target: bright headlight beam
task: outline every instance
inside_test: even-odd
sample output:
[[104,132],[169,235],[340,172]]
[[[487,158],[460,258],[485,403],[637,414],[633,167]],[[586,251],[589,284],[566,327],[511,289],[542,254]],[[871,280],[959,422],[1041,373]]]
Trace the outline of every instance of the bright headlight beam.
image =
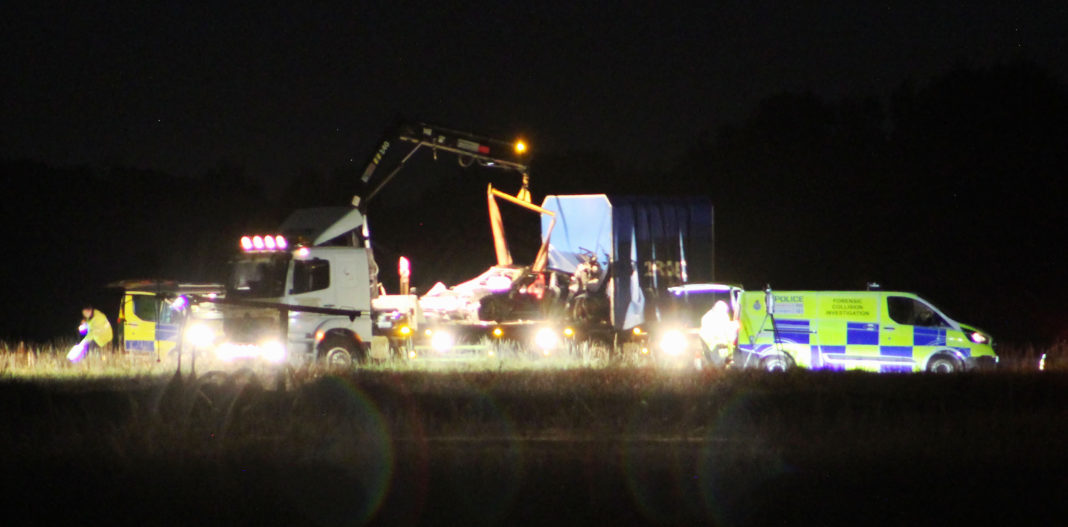
[[210,346],[213,344],[215,336],[214,331],[209,327],[203,324],[194,324],[186,332],[185,339],[194,346],[200,348],[205,348]]
[[551,328],[541,328],[535,335],[535,345],[542,350],[549,350],[556,347],[558,340],[557,334]]
[[279,342],[274,340],[265,342],[260,345],[262,358],[267,361],[273,363],[281,363],[285,358],[285,347]]
[[672,330],[665,333],[660,340],[660,348],[666,353],[672,355],[677,355],[682,353],[685,349],[687,344],[685,335],[681,332],[677,330]]
[[452,348],[454,340],[452,335],[445,331],[435,331],[431,336],[431,347],[436,351],[442,352],[450,350]]

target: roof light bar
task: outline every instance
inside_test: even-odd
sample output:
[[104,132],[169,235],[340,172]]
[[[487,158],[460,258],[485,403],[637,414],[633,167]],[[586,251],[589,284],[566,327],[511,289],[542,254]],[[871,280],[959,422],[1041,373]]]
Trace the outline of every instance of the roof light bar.
[[287,250],[289,245],[287,240],[282,235],[247,235],[241,237],[240,242],[241,249],[246,252],[279,251],[283,251]]

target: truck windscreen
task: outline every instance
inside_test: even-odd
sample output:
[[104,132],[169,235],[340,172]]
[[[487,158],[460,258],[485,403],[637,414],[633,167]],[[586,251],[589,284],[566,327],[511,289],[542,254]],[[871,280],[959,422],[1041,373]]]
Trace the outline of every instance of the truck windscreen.
[[227,295],[231,298],[278,298],[284,295],[289,256],[287,253],[270,253],[268,254],[245,254],[232,262],[231,275],[227,283]]

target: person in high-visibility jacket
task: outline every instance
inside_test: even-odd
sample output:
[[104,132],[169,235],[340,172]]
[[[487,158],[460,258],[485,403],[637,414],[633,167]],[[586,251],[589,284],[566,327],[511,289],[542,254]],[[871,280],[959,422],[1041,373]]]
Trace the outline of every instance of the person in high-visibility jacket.
[[81,345],[86,347],[86,351],[94,349],[105,349],[113,338],[113,333],[112,328],[106,316],[98,310],[94,309],[90,304],[83,308],[82,313],[84,318],[80,329],[84,330],[85,338],[81,341]]
[[701,324],[699,331],[699,336],[705,344],[711,355],[711,360],[718,366],[722,366],[727,356],[729,348],[735,337],[728,306],[723,300],[717,300],[712,309],[705,313],[700,320]]

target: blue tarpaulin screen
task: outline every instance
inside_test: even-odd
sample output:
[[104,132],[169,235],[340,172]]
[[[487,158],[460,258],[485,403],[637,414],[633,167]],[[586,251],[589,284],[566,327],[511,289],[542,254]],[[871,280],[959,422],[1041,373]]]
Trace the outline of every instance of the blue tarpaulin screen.
[[[649,310],[655,309],[656,300],[667,288],[685,283],[711,282],[714,278],[714,232],[713,209],[707,198],[628,196],[597,195],[546,196],[542,206],[556,214],[556,225],[552,233],[549,248],[549,266],[568,272],[574,271],[584,250],[595,252],[601,264],[608,263],[605,272],[612,275],[612,323],[618,329],[624,330],[643,323]],[[546,235],[551,218],[542,216],[542,237]]]

